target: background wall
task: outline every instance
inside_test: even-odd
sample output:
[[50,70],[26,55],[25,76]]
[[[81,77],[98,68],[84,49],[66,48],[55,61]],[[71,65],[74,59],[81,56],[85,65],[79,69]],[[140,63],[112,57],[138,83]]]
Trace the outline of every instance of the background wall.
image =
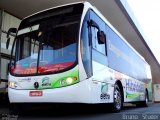
[[14,27],[18,28],[19,25],[21,20],[6,12],[2,10],[0,10],[0,44],[1,42],[0,47],[0,81],[1,79],[0,86],[0,92],[5,91],[5,88],[7,84],[8,75],[7,77],[8,69],[8,65],[10,57],[11,51],[11,47],[14,39],[14,35],[10,35],[11,37],[10,45],[8,49],[6,49],[6,45],[7,37],[6,39],[7,32],[9,28]]

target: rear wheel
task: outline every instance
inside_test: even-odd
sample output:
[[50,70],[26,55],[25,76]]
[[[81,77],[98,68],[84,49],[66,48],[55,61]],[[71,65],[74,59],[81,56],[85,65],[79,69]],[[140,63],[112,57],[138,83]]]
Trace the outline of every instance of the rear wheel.
[[136,104],[136,106],[143,107],[148,107],[149,97],[148,99],[149,95],[148,97],[148,93],[149,92],[145,91],[145,100],[140,102]]
[[119,112],[122,108],[122,94],[118,85],[116,84],[115,84],[113,96],[114,101],[112,105],[113,111],[115,112]]

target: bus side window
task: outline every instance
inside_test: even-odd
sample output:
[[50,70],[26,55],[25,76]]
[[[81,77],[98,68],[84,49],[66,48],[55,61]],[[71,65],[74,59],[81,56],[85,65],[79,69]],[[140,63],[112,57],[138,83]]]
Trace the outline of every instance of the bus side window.
[[[92,36],[92,48],[99,52],[105,56],[107,55],[106,42],[106,29],[105,22],[99,17],[98,16],[98,15],[91,10],[90,11],[90,17],[91,17],[90,19],[95,22],[95,24],[99,27],[95,27],[94,24],[91,28]],[[105,39],[101,39],[100,42],[98,38],[101,37]],[[102,36],[98,36],[99,33],[99,35],[101,34]]]

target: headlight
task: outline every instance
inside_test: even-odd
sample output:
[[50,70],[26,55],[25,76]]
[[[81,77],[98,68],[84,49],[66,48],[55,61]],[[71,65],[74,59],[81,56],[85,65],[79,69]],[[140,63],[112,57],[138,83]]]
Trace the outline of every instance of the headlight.
[[78,77],[72,76],[74,77],[65,77],[59,80],[57,80],[59,81],[55,83],[54,86],[55,87],[63,87],[71,85],[79,82],[80,81],[76,78]]
[[72,84],[73,83],[73,79],[70,77],[66,79],[67,84]]
[[66,83],[66,81],[65,80],[61,80],[60,82],[63,87]]
[[16,88],[17,87],[16,82],[12,81],[9,81],[8,86],[11,88]]

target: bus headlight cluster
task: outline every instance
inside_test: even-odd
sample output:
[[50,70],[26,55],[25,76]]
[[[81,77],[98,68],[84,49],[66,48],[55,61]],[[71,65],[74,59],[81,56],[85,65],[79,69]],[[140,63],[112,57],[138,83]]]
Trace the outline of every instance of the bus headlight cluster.
[[16,82],[12,81],[9,81],[8,86],[11,88],[16,88],[17,86]]
[[66,84],[66,80],[61,80],[60,82],[61,86],[64,86]]
[[72,77],[74,78],[70,77],[65,78],[67,79],[62,79],[60,82],[61,86],[65,86],[70,85],[74,83],[75,83],[75,82],[77,79],[77,77]]
[[69,78],[66,79],[67,84],[72,84],[73,80],[70,76]]

